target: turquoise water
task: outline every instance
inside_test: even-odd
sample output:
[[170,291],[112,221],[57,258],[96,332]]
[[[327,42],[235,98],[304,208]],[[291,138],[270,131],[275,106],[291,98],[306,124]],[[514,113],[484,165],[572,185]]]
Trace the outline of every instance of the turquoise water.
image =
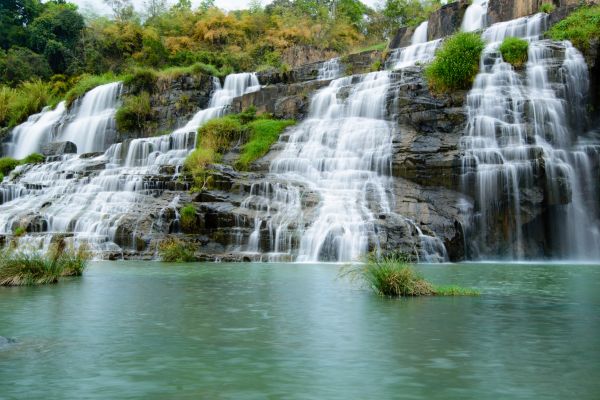
[[480,297],[393,299],[379,297],[339,276],[339,266],[290,264],[203,264],[171,265],[143,262],[95,262],[83,276],[48,286],[29,288],[0,288],[0,336],[15,338],[17,343],[0,348],[0,399],[15,399],[449,399],[600,399],[600,266],[588,265],[476,264],[419,266],[425,276],[434,282],[475,287],[484,292]]

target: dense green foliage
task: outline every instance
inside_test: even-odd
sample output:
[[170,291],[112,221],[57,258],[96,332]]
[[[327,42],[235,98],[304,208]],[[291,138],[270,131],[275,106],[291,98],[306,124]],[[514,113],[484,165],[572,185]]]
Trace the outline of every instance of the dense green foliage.
[[582,7],[573,12],[566,18],[551,27],[546,33],[552,40],[570,40],[576,48],[585,53],[589,52],[591,40],[600,40],[600,5],[594,6]]
[[188,244],[186,244],[175,238],[167,238],[160,243],[158,251],[161,260],[165,262],[191,262],[196,260],[194,255],[193,248]]
[[7,87],[0,87],[0,126],[7,126],[12,127],[26,120],[29,115],[39,112],[45,106],[50,103],[52,99],[51,90],[51,84],[43,82],[36,78],[35,80],[24,82],[15,89]]
[[200,191],[210,187],[212,181],[211,172],[208,168],[209,165],[219,162],[221,158],[221,154],[227,151],[233,143],[242,145],[241,154],[235,166],[240,169],[247,169],[250,163],[264,155],[278,138],[281,132],[287,127],[296,122],[291,120],[275,120],[269,114],[257,115],[255,107],[251,107],[238,114],[229,115],[211,120],[198,129],[197,147],[187,158],[184,165],[187,172],[192,176],[194,183],[193,191]]
[[86,267],[89,259],[89,254],[85,248],[81,246],[78,250],[66,249],[63,242],[59,244],[55,245],[45,254],[39,253],[26,253],[10,249],[0,250],[0,286],[14,286],[31,285],[51,283],[57,283],[60,277],[71,276],[80,276]]
[[521,67],[527,62],[528,56],[528,42],[522,39],[514,37],[508,37],[504,39],[499,48],[500,51],[504,60],[512,65],[517,68]]
[[251,122],[247,125],[249,132],[249,140],[243,147],[240,157],[236,164],[239,169],[245,170],[254,161],[266,154],[273,143],[277,141],[281,132],[289,126],[294,124],[296,121],[288,120],[282,120],[260,119]]
[[180,222],[182,231],[186,233],[191,233],[195,231],[197,222],[196,212],[196,208],[191,204],[189,204],[181,208],[180,213]]
[[128,95],[123,97],[123,103],[116,113],[115,117],[118,130],[124,132],[139,130],[141,130],[147,127],[147,123],[153,120],[154,116],[150,101],[150,96],[147,91],[143,91],[138,95]]
[[454,35],[447,39],[436,52],[436,56],[432,63],[425,70],[425,74],[432,90],[436,92],[445,92],[458,89],[465,89],[469,88],[479,69],[479,61],[481,52],[485,46],[484,42],[478,34],[461,32]]
[[35,164],[44,162],[45,158],[44,156],[38,153],[33,153],[21,160],[17,160],[13,158],[8,157],[4,157],[0,158],[0,174],[5,175],[9,175],[11,171],[15,169],[18,165],[31,164]]
[[542,3],[540,6],[539,11],[548,14],[553,12],[556,8],[556,7],[553,3],[549,2],[550,3]]

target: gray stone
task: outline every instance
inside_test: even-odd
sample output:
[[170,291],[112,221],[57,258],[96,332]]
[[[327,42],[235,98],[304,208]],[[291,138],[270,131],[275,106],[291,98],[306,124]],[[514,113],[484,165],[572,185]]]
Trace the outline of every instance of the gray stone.
[[62,155],[67,154],[77,154],[77,146],[73,142],[67,141],[63,142],[54,142],[46,144],[42,147],[41,152],[44,156],[49,157],[53,157]]

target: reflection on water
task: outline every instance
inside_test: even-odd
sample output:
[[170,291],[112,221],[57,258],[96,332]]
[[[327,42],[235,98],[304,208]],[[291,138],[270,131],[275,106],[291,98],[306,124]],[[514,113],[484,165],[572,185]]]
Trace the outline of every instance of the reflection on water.
[[137,262],[115,263],[95,263],[82,278],[40,288],[0,288],[0,336],[17,338],[18,343],[0,348],[0,398],[77,399],[81,398],[208,399],[357,399],[380,398],[433,399],[541,399],[558,398],[597,399],[600,395],[600,267],[588,265],[434,265],[421,267],[426,277],[437,283],[453,283],[480,288],[485,294],[476,298],[426,298],[402,300],[383,299],[337,276],[339,265],[259,264],[207,264],[171,265]]

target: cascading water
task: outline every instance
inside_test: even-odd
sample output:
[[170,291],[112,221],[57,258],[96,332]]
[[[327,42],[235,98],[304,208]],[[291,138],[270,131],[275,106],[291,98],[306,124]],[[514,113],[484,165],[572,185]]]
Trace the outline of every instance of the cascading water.
[[27,121],[14,128],[11,134],[11,140],[4,145],[4,154],[17,159],[21,159],[33,153],[38,152],[44,144],[50,142],[54,132],[57,128],[66,111],[65,102],[60,102],[54,109],[46,108],[40,113],[30,116]]
[[[378,213],[390,213],[390,199],[387,190],[391,166],[391,144],[395,125],[386,119],[385,101],[390,85],[390,72],[382,71],[359,76],[336,79],[315,94],[311,102],[309,117],[299,125],[289,131],[285,148],[271,164],[268,181],[255,184],[242,207],[258,210],[253,230],[248,240],[247,251],[272,253],[274,257],[289,256],[297,250],[297,261],[351,261],[365,253],[375,237],[373,221]],[[309,210],[304,196],[318,197],[318,204]],[[267,239],[260,240],[261,229]],[[304,227],[310,218],[310,226]]]
[[416,28],[411,39],[411,45],[406,47],[394,49],[386,61],[386,68],[394,70],[400,69],[414,65],[418,63],[426,63],[432,60],[436,51],[442,40],[437,40],[427,41],[427,37],[428,21],[424,21]]
[[5,154],[15,158],[22,158],[34,152],[39,152],[44,144],[54,141],[70,141],[76,144],[78,153],[83,153],[103,151],[114,141],[115,127],[114,116],[119,103],[119,97],[122,85],[119,81],[96,87],[88,92],[80,99],[76,101],[71,110],[67,113],[64,102],[59,103],[54,110],[46,109],[42,113],[31,116],[28,121],[18,126],[12,131],[11,139],[5,146]]
[[[463,183],[466,191],[473,189],[476,210],[475,221],[475,256],[516,259],[549,256],[574,259],[600,259],[600,227],[598,211],[596,206],[597,184],[591,177],[589,169],[598,164],[598,145],[578,143],[587,92],[587,68],[582,56],[567,42],[552,42],[540,39],[545,27],[545,13],[493,25],[484,32],[483,37],[488,43],[481,56],[480,71],[467,98],[469,118],[466,135],[463,139]],[[502,40],[510,35],[529,40],[528,60],[524,76],[503,60],[498,48]],[[502,237],[492,227],[504,226]],[[541,241],[544,249],[531,253],[538,245]],[[573,112],[567,112],[566,102]],[[569,125],[569,119],[579,122]],[[498,249],[498,243],[506,244]]]
[[465,12],[461,25],[461,31],[466,32],[471,32],[483,29],[487,26],[487,0],[474,0]]
[[320,80],[328,80],[335,79],[339,77],[341,73],[341,67],[339,62],[339,58],[334,58],[324,62],[319,69],[317,79]]
[[[146,210],[152,207],[155,195],[164,190],[164,183],[174,179],[170,165],[177,170],[182,164],[187,154],[194,148],[196,129],[210,118],[221,115],[235,97],[260,87],[255,74],[229,74],[222,89],[217,80],[209,108],[198,112],[186,126],[168,135],[154,138],[140,139],[114,144],[101,156],[90,158],[67,154],[59,161],[17,168],[18,180],[4,181],[0,186],[0,234],[10,234],[18,226],[26,226],[29,232],[40,232],[36,235],[27,235],[18,239],[21,247],[46,248],[56,233],[70,235],[75,243],[86,242],[96,252],[118,252],[122,250],[115,242],[117,236],[128,232],[126,236],[135,231],[136,221],[132,219],[133,211]],[[129,240],[121,238],[121,242]]]
[[115,82],[93,88],[74,104],[74,117],[59,134],[58,140],[63,141],[71,141],[77,145],[78,153],[83,153],[103,151],[115,140],[115,122],[114,118],[119,102],[119,96],[122,86],[121,82]]

